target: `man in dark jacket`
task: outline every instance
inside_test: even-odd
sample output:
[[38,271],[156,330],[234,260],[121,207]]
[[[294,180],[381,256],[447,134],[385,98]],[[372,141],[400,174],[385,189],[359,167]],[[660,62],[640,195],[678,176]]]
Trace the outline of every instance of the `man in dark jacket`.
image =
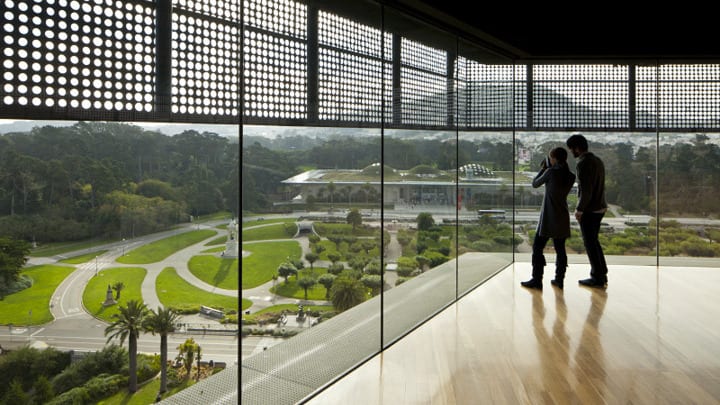
[[590,278],[578,281],[580,285],[596,288],[605,288],[607,284],[607,267],[603,251],[598,238],[601,222],[607,210],[607,205],[605,197],[605,171],[603,161],[588,150],[588,143],[585,137],[579,134],[575,134],[567,138],[566,145],[577,159],[576,172],[578,183],[578,201],[575,213],[575,217],[579,223],[586,251],[591,267]]
[[542,290],[542,279],[546,262],[543,251],[548,241],[552,237],[556,255],[556,267],[555,278],[550,283],[561,289],[563,288],[565,272],[567,267],[567,256],[565,246],[566,239],[570,237],[570,222],[567,197],[575,181],[575,176],[569,169],[567,163],[567,152],[563,147],[551,149],[548,158],[544,159],[540,171],[533,180],[532,185],[535,189],[545,184],[545,193],[533,244],[532,265],[532,279],[521,283],[521,285],[527,288]]

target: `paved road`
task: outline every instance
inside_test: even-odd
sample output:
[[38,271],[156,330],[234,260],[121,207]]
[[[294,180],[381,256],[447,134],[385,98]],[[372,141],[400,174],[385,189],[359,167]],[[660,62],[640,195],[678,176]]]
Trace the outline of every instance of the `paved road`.
[[[88,281],[103,269],[128,266],[114,261],[121,255],[139,246],[193,229],[213,229],[221,222],[214,222],[203,224],[194,224],[174,230],[136,238],[129,241],[117,242],[50,258],[30,258],[28,265],[48,264],[68,266],[57,261],[65,258],[102,250],[108,250],[89,262],[77,265],[75,270],[58,286],[50,301],[50,308],[55,320],[45,325],[26,327],[0,327],[0,344],[5,348],[18,347],[29,343],[42,347],[47,345],[64,350],[94,351],[103,348],[106,342],[104,331],[108,324],[95,318],[86,312],[82,304],[82,293]],[[206,332],[182,332],[174,334],[169,337],[170,358],[175,356],[175,348],[191,335],[203,348],[203,359],[236,363],[238,356],[238,337],[231,335],[218,335],[206,330],[225,328],[215,320],[198,315],[181,316],[181,322],[202,329]],[[221,289],[212,286],[196,278],[187,267],[188,260],[200,251],[208,249],[204,244],[209,240],[215,238],[217,233],[204,241],[177,252],[160,262],[142,265],[148,271],[141,288],[143,299],[147,306],[154,309],[161,305],[154,286],[158,274],[166,267],[174,267],[180,276],[195,286],[214,293],[238,297],[238,291]],[[139,351],[150,353],[159,352],[159,338],[150,334],[140,336]]]

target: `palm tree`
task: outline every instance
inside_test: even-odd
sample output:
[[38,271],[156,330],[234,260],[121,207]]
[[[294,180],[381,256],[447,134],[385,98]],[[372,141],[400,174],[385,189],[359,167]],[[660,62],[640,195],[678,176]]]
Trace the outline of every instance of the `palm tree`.
[[112,285],[112,289],[115,290],[116,294],[115,300],[119,300],[121,291],[125,288],[124,283],[120,281],[117,282],[116,282]]
[[175,332],[175,327],[179,319],[179,314],[174,308],[168,308],[158,307],[157,311],[150,310],[150,314],[145,320],[144,326],[145,330],[150,331],[153,335],[160,334],[161,375],[160,394],[167,392],[167,372],[168,334]]
[[137,340],[142,329],[145,318],[148,314],[148,310],[144,303],[135,300],[131,300],[126,303],[126,306],[117,308],[120,312],[112,315],[114,322],[105,329],[105,335],[111,334],[106,341],[109,342],[114,338],[119,337],[121,346],[124,343],[125,339],[129,337],[129,390],[132,394],[137,391]]

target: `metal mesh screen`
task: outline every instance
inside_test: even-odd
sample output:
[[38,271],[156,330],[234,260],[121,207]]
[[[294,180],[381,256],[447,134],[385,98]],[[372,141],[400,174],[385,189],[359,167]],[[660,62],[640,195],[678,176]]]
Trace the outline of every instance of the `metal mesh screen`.
[[464,104],[460,104],[462,109],[466,110],[464,123],[466,127],[477,128],[509,128],[513,126],[525,127],[527,106],[526,87],[526,76],[524,66],[517,67],[510,65],[486,65],[470,60],[465,63],[466,73],[466,96]]
[[243,48],[245,75],[243,108],[246,117],[275,120],[297,120],[307,118],[307,6],[296,2],[286,1],[247,0],[245,4],[245,41]]
[[706,129],[717,128],[720,121],[720,65],[666,65],[643,67],[637,67],[636,97],[637,127],[652,129],[657,125],[664,129]]
[[0,17],[3,28],[2,80],[1,97],[3,109],[32,111],[49,116],[65,115],[95,117],[99,119],[134,116],[120,113],[152,112],[153,108],[155,65],[154,8],[152,3],[144,1],[114,1],[92,2],[70,1],[42,2],[41,1],[3,1],[3,12]]
[[629,121],[629,111],[628,70],[627,66],[602,65],[538,65],[533,67],[533,126],[537,128],[567,128],[571,127],[592,128],[627,128]]
[[[171,110],[173,114],[226,117],[231,121],[239,116],[239,73],[240,43],[238,21],[238,13],[231,10],[239,8],[239,0],[230,2],[219,2],[217,9],[213,8],[215,13],[233,18],[236,20],[222,20],[211,18],[211,15],[199,14],[174,8],[172,36],[172,105]],[[204,10],[209,6],[196,3],[193,8]]]
[[401,44],[401,66],[402,124],[411,125],[431,125],[441,126],[447,124],[448,108],[448,95],[446,71],[447,67],[447,53],[403,38]]
[[391,118],[389,105],[392,95],[389,85],[392,81],[392,67],[386,63],[383,82],[382,57],[386,60],[391,57],[391,41],[386,38],[384,56],[382,47],[383,37],[381,31],[326,12],[320,11],[319,19],[319,119],[333,121],[350,121],[379,124],[382,119],[381,96],[386,102],[386,119]]

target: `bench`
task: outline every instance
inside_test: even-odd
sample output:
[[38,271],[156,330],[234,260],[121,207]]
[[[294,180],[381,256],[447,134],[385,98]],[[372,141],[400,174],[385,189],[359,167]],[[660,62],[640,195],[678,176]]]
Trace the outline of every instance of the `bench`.
[[201,306],[200,309],[200,313],[207,316],[220,319],[224,317],[224,312],[210,307],[205,306]]

